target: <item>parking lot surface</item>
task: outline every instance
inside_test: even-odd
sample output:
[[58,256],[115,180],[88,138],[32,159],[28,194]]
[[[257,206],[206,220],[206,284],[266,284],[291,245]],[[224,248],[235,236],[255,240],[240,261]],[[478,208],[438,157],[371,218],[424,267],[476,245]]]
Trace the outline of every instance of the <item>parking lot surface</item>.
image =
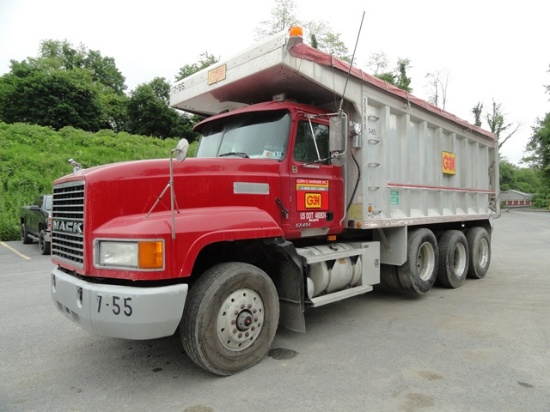
[[437,287],[422,297],[376,288],[374,292],[308,311],[306,315],[307,334],[299,334],[279,329],[269,356],[256,366],[236,375],[223,378],[211,375],[196,367],[184,354],[177,336],[151,341],[130,341],[92,336],[57,313],[50,297],[50,258],[39,254],[37,245],[24,245],[19,242],[0,242],[0,411],[133,411],[170,410],[191,412],[266,411],[550,411],[550,213],[513,210],[494,220],[491,269],[483,280],[466,280],[465,286],[454,290]]

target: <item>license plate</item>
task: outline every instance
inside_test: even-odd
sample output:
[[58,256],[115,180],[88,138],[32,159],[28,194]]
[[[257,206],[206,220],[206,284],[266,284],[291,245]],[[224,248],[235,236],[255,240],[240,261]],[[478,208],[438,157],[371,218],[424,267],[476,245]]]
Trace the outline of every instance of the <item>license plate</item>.
[[132,297],[128,297],[116,295],[103,295],[97,294],[97,313],[111,313],[116,316],[122,316],[131,317],[133,313],[132,301]]

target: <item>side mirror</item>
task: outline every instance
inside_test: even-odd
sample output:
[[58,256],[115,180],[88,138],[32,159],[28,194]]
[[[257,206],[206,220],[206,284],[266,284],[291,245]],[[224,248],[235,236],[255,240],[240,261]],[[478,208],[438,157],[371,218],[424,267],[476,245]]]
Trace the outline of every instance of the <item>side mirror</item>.
[[176,159],[181,162],[187,157],[187,156],[189,145],[188,141],[184,138],[183,137],[178,143],[174,151],[176,154]]
[[346,117],[339,116],[335,116],[330,118],[329,123],[329,150],[331,154],[335,152],[345,152],[345,139],[348,133],[347,132],[348,123]]
[[346,114],[333,117],[330,118],[329,123],[329,149],[332,161],[335,166],[343,166],[343,155],[346,150],[346,138],[348,135],[348,122]]

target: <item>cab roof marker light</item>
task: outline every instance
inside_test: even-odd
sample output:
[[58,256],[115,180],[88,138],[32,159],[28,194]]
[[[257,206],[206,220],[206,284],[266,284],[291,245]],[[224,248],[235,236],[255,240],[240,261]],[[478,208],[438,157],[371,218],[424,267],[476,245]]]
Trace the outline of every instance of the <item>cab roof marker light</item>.
[[303,43],[303,29],[298,26],[294,26],[289,29],[288,36],[286,47],[287,52],[289,50],[293,47],[298,44]]
[[298,26],[294,26],[289,29],[289,37],[293,38],[294,37],[302,37],[303,39],[303,31],[302,27]]

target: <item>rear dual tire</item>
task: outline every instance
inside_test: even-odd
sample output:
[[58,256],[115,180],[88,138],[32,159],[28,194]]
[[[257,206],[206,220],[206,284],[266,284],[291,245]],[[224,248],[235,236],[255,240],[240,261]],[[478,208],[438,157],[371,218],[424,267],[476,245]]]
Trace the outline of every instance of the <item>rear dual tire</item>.
[[491,244],[490,235],[484,227],[478,226],[469,229],[465,234],[459,230],[448,230],[439,234],[439,242],[431,230],[424,228],[410,230],[407,246],[407,262],[401,266],[381,265],[381,283],[392,289],[409,291],[419,294],[427,293],[432,287],[436,278],[442,286],[450,288],[457,288],[463,285],[467,277],[477,279],[483,278],[487,273],[491,258]]
[[448,230],[443,233],[439,239],[439,260],[438,281],[442,286],[450,288],[457,288],[463,285],[467,276],[469,267],[469,249],[467,239],[463,232],[459,230]]
[[480,279],[484,277],[488,271],[491,259],[491,238],[485,227],[471,227],[466,234],[467,244],[468,242],[469,258],[469,264],[468,277],[474,279]]
[[437,239],[432,231],[426,228],[421,228],[410,231],[407,248],[407,261],[402,265],[397,268],[398,279],[404,290],[414,292],[418,294],[425,294],[432,288],[437,276],[437,272],[439,263],[439,255]]

